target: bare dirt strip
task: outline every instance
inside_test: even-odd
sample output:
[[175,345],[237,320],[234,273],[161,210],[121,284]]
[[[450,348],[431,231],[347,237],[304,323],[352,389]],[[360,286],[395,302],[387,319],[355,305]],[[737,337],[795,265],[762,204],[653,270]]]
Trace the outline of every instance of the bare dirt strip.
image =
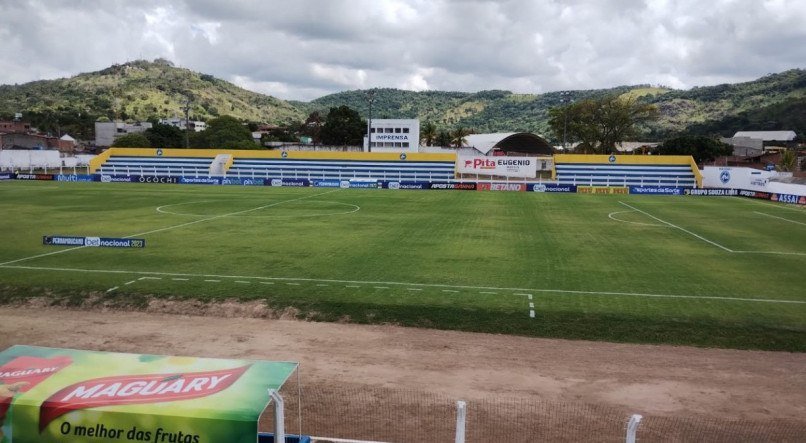
[[607,405],[640,413],[686,416],[701,414],[716,418],[745,419],[785,418],[800,419],[806,416],[806,354],[573,341],[383,326],[321,323],[276,319],[235,317],[225,308],[216,315],[189,315],[35,307],[4,307],[0,307],[0,349],[17,344],[123,352],[292,361],[300,362],[303,385],[344,384],[434,392],[458,399],[488,398],[492,396],[535,397],[544,400]]

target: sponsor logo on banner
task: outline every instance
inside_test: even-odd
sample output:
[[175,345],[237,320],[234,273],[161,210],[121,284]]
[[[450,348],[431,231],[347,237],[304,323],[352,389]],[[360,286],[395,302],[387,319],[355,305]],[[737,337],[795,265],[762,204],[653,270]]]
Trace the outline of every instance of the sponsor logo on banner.
[[678,187],[660,187],[638,186],[629,186],[629,194],[640,194],[663,195],[683,195],[684,188]]
[[310,181],[307,179],[267,179],[265,184],[270,186],[279,187],[306,187],[310,186]]
[[222,178],[222,185],[231,185],[254,186],[264,186],[264,179],[242,178]]
[[339,185],[340,188],[345,189],[350,188],[350,182],[348,181],[341,181]]
[[477,190],[477,183],[473,182],[452,183],[442,182],[436,182],[430,184],[430,189],[434,189],[441,190],[439,189],[448,190]]
[[388,182],[386,187],[389,189],[397,190],[400,189],[400,182]]
[[11,173],[0,173],[0,180],[9,180],[13,178]]
[[731,177],[730,170],[725,169],[727,170],[722,170],[720,173],[720,180],[723,184],[727,184],[730,180]]
[[803,204],[804,197],[796,196],[798,195],[785,194],[781,194],[773,193],[770,199],[781,203],[798,204]]
[[478,174],[500,176],[528,178],[536,178],[537,164],[538,159],[531,157],[514,157],[502,156],[500,157],[461,157],[457,158],[457,172],[465,174]]
[[348,182],[348,188],[359,188],[363,189],[376,188],[380,187],[377,181],[354,181],[352,180]]
[[185,184],[200,184],[217,185],[221,184],[221,179],[214,177],[180,177],[180,183]]
[[596,186],[577,186],[577,193],[590,194],[606,195],[623,194],[629,194],[629,187],[618,187]]
[[609,162],[611,163],[615,163],[617,159],[615,155],[610,155],[608,159]]
[[739,195],[745,197],[761,199],[767,200],[771,199],[771,194],[767,192],[756,191],[746,190],[739,190]]
[[163,176],[132,176],[132,181],[142,183],[155,183],[166,184],[164,183],[174,184],[179,183],[179,177]]
[[288,156],[288,152],[286,151],[282,151],[281,156],[283,158],[287,158]]
[[406,160],[407,156],[406,153],[401,153],[400,156],[400,160]]
[[43,236],[43,244],[51,246],[74,246],[97,247],[132,248],[145,248],[145,239],[113,238],[89,237],[63,236]]
[[122,182],[129,182],[136,181],[132,177],[128,176],[117,176],[109,175],[103,174],[105,175],[95,175],[95,179],[103,183]]
[[53,174],[17,174],[16,177],[17,180],[38,180],[51,181],[55,178]]
[[684,191],[685,195],[702,196],[739,196],[739,191],[735,189],[711,188],[703,188],[701,189],[685,189]]
[[[314,180],[313,182],[313,186],[315,187],[338,188],[342,187],[341,186],[341,182],[338,180]],[[348,185],[349,187],[349,183],[348,181]]]
[[71,182],[89,182],[93,181],[93,175],[87,175],[78,174],[70,175],[64,174],[60,174],[55,177],[56,181]]
[[577,185],[568,185],[546,184],[532,184],[527,186],[527,190],[530,190],[534,192],[544,192],[549,193],[553,192],[564,193],[577,193]]
[[389,141],[408,142],[409,140],[409,134],[372,134],[372,141],[381,142],[385,141]]
[[750,182],[751,185],[754,186],[762,187],[766,187],[767,183],[767,179],[757,178],[753,178]]
[[482,191],[486,190],[497,191],[512,191],[521,192],[526,190],[526,184],[520,183],[478,183],[477,190]]
[[39,423],[40,431],[44,430],[50,422],[69,412],[89,408],[141,404],[149,404],[203,398],[225,390],[235,383],[250,367],[249,365],[230,369],[210,371],[161,374],[147,374],[114,376],[91,379],[75,383],[60,389],[41,404]]

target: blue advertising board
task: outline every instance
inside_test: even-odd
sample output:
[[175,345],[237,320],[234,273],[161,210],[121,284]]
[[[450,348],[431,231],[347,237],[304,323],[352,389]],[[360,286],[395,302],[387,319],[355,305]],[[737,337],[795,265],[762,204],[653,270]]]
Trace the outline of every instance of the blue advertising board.
[[310,186],[310,180],[306,179],[292,179],[285,178],[281,179],[265,179],[265,185],[269,186],[280,187],[306,187]]
[[312,184],[315,187],[336,188],[340,188],[341,184],[340,180],[334,179],[331,180],[314,180]]
[[681,187],[648,186],[629,186],[629,194],[650,195],[683,195],[685,188]]
[[391,189],[395,190],[418,189],[416,190],[430,189],[430,182],[422,181],[386,181],[381,184],[384,189]]
[[[347,187],[352,188],[368,189],[381,188],[383,184],[376,181],[353,180],[349,180],[347,183]],[[345,187],[345,181],[342,180],[341,187]]]
[[132,181],[130,176],[122,175],[97,174],[96,174],[93,175],[93,180],[98,181],[103,183],[122,182],[130,182]]
[[787,194],[780,194],[774,193],[770,196],[772,201],[776,201],[781,203],[798,204],[806,204],[806,197],[802,196]]
[[541,183],[534,184],[527,184],[527,191],[535,192],[558,193],[577,193],[577,186],[575,185],[546,184]]
[[55,176],[56,181],[73,182],[90,182],[94,181],[93,175],[81,174],[60,174]]
[[0,173],[0,180],[10,180],[14,178],[12,173]]
[[700,196],[739,196],[739,190],[730,188],[703,188],[689,189],[687,188],[683,190],[685,195]]
[[432,182],[429,189],[436,190],[477,190],[477,182]]
[[264,179],[252,178],[222,178],[222,185],[230,185],[253,186],[264,186]]
[[221,179],[217,177],[179,177],[179,184],[198,184],[217,185],[221,185]]
[[41,180],[50,181],[55,179],[54,174],[31,174],[17,173],[14,177],[18,180]]
[[43,245],[54,246],[74,246],[97,247],[130,248],[145,248],[145,239],[117,238],[89,237],[67,236],[43,236]]

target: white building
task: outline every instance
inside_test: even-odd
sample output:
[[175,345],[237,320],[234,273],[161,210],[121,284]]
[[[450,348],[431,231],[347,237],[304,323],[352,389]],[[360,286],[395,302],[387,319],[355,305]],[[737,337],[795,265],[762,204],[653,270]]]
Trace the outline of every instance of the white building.
[[111,146],[118,137],[128,134],[135,133],[142,133],[146,130],[152,128],[151,122],[145,122],[127,123],[118,121],[116,122],[95,122],[95,146],[106,147]]
[[[160,119],[159,122],[160,124],[169,125],[173,126],[182,130],[185,130],[187,126],[186,124],[186,120],[175,117],[174,118],[164,119]],[[199,132],[206,130],[206,122],[202,121],[189,121],[189,127],[192,131]]]
[[418,119],[373,119],[371,122],[371,150],[367,146],[366,134],[364,137],[364,151],[381,152],[418,152],[419,144],[419,135],[420,127]]

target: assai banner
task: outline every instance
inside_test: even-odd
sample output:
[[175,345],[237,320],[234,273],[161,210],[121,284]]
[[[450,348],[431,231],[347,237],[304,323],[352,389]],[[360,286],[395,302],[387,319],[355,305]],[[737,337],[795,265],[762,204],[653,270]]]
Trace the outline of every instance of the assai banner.
[[475,191],[477,188],[477,183],[473,182],[432,182],[430,185],[430,189],[435,190],[470,190]]
[[591,186],[577,186],[577,193],[588,194],[610,195],[614,195],[629,194],[629,187],[623,187]]
[[477,190],[482,191],[510,191],[521,192],[526,191],[527,185],[523,183],[489,183],[481,182],[477,184]]
[[738,196],[740,192],[736,189],[710,188],[702,188],[700,189],[685,189],[685,195],[700,196]]
[[246,178],[222,178],[222,185],[230,185],[253,186],[264,186],[264,179]]
[[460,157],[457,158],[457,172],[463,174],[470,174],[500,176],[510,177],[535,178],[539,159],[532,157],[511,157],[507,156],[495,157]]
[[683,195],[685,188],[679,187],[669,187],[633,186],[629,186],[629,194],[650,195]]
[[306,179],[266,179],[264,183],[268,186],[279,187],[306,187],[310,186],[310,180]]
[[532,192],[547,193],[577,193],[577,186],[575,185],[544,184],[540,183],[530,184],[527,186],[527,190]]
[[195,184],[216,185],[221,185],[221,179],[217,177],[179,177],[179,184]]
[[117,238],[86,237],[70,236],[43,236],[43,245],[54,246],[75,246],[98,247],[127,248],[145,248],[145,239]]
[[781,203],[796,204],[806,205],[806,196],[802,196],[787,194],[782,194],[772,193],[770,200],[772,201],[776,201]]
[[55,176],[55,181],[70,182],[90,182],[94,181],[94,175],[78,174],[60,174]]
[[18,173],[15,178],[18,180],[36,180],[51,181],[55,179],[54,174],[22,174]]
[[209,442],[253,442],[257,440],[258,419],[268,403],[268,389],[278,390],[297,368],[297,363],[112,353],[23,346],[14,346],[0,353],[0,427],[0,443],[33,443],[80,442],[107,443],[158,442],[204,443]]

